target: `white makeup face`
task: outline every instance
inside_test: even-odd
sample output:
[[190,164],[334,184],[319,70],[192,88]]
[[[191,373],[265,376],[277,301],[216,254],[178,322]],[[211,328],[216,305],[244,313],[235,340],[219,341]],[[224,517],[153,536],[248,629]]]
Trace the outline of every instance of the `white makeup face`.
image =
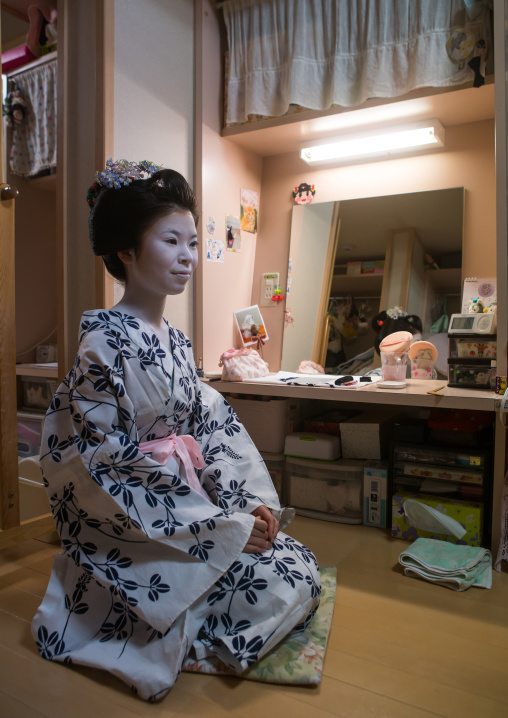
[[137,289],[145,293],[155,295],[177,295],[184,291],[198,263],[198,244],[195,223],[190,212],[176,211],[164,216],[148,229],[143,237],[140,250],[137,256],[133,256],[128,266],[127,283],[130,289]]

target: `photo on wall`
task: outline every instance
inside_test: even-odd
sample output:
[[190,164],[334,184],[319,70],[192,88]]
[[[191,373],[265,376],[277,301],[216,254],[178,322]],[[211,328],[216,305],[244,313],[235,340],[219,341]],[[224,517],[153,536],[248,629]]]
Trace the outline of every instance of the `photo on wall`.
[[241,189],[241,205],[240,209],[241,231],[252,233],[257,233],[258,222],[259,194],[253,190]]
[[241,233],[240,218],[230,215],[226,215],[226,250],[234,252],[241,252]]
[[224,241],[211,238],[206,238],[206,261],[213,262],[224,263]]
[[242,343],[244,347],[251,346],[259,346],[263,344],[269,339],[263,319],[258,305],[253,305],[246,308],[234,312],[235,320],[241,337]]

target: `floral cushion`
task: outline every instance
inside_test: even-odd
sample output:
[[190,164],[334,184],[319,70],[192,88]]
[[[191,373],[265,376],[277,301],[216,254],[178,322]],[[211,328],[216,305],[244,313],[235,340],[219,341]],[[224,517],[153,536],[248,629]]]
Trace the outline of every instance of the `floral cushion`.
[[[291,683],[318,684],[321,679],[322,669],[326,647],[331,626],[335,597],[337,568],[333,567],[320,567],[322,590],[319,608],[306,629],[302,633],[290,634],[269,653],[240,675],[245,679],[277,683]],[[198,660],[187,658],[183,666],[183,671],[221,675],[239,675],[215,657]]]

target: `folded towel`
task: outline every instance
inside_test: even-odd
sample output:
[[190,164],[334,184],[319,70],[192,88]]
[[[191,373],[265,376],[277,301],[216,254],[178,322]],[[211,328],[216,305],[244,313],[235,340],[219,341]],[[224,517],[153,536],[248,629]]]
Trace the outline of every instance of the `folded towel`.
[[435,539],[419,538],[399,555],[399,563],[404,567],[404,571],[407,576],[416,577],[459,591],[465,590],[471,586],[490,589],[492,584],[492,559],[490,551],[483,548],[464,545],[458,545]]

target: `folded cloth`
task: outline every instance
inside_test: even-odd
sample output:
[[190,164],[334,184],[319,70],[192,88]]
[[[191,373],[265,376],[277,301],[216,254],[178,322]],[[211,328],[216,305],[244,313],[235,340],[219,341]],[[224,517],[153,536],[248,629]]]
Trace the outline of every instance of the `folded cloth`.
[[471,586],[490,589],[492,584],[492,559],[490,551],[483,548],[464,545],[458,545],[435,539],[419,538],[399,555],[399,562],[404,568],[404,572],[407,576],[416,577],[462,592]]

